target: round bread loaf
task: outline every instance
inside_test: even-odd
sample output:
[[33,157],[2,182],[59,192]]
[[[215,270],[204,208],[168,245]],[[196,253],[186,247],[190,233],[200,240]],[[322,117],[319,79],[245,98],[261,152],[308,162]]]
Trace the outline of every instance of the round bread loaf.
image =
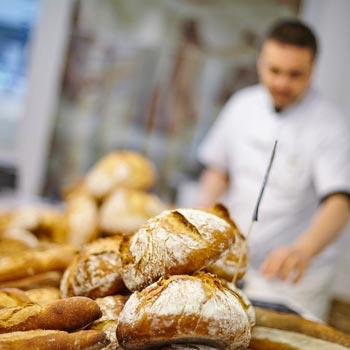
[[73,261],[64,273],[60,285],[61,297],[76,296],[86,296],[93,299],[106,296],[111,295],[125,291],[126,289],[120,274],[120,270],[122,266],[121,255],[121,249],[125,238],[116,235],[112,237],[100,238],[83,246],[80,252],[75,257]]
[[165,206],[156,195],[137,190],[119,188],[113,191],[104,201],[101,205],[99,215],[99,226],[101,231],[107,234],[131,234],[138,230],[148,219],[159,214],[167,208]]
[[156,281],[165,274],[191,274],[211,264],[223,255],[231,244],[235,243],[235,235],[231,227],[226,221],[211,213],[196,209],[177,209],[164,211],[159,215],[150,219],[131,237],[129,247],[129,254],[123,256],[123,267],[120,271],[125,284],[131,291],[139,290]]
[[210,274],[200,272],[192,276],[186,275],[176,275],[163,277],[157,282],[147,287],[140,292],[134,292],[129,298],[120,314],[116,333],[118,342],[123,349],[129,350],[158,348],[170,344],[202,344],[225,350],[246,349],[250,340],[252,326],[241,300],[237,295],[230,290],[222,286],[219,279]]
[[150,188],[154,184],[156,175],[154,166],[149,159],[139,153],[131,151],[116,151],[108,154],[101,158],[86,175],[84,185],[88,193],[98,199],[103,198],[116,188],[129,188],[142,190]]

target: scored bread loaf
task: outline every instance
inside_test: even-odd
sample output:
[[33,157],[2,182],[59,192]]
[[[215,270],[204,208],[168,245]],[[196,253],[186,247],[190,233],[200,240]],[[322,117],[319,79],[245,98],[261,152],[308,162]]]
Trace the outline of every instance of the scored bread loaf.
[[42,305],[35,303],[28,304],[23,306],[17,306],[0,309],[0,334],[16,331],[23,331],[37,329],[46,329],[70,331],[74,331],[85,327],[102,315],[100,308],[92,299],[85,297],[72,297],[61,299]]
[[163,277],[158,281],[139,292],[134,292],[129,298],[120,314],[116,333],[118,342],[122,348],[127,350],[152,349],[174,343],[191,344],[201,344],[224,350],[246,349],[250,340],[252,325],[240,298],[230,290],[222,286],[219,279],[210,274],[201,272],[194,275],[176,275]]
[[93,350],[105,349],[109,342],[104,333],[100,331],[92,330],[83,330],[71,333],[58,330],[49,330],[35,329],[37,330],[11,332],[11,333],[0,334],[0,350],[17,350],[21,349],[30,350]]
[[130,239],[129,250],[128,254],[122,255],[123,267],[120,271],[125,284],[131,291],[139,290],[156,281],[165,274],[190,274],[211,264],[223,255],[230,245],[234,244],[235,236],[231,226],[226,221],[211,213],[196,209],[177,209],[164,211],[159,215],[149,219]]
[[62,297],[77,295],[90,297],[94,299],[123,292],[126,288],[121,277],[120,272],[122,265],[121,254],[126,238],[116,235],[111,237],[100,238],[83,246],[81,250],[64,273],[61,282],[60,288]]

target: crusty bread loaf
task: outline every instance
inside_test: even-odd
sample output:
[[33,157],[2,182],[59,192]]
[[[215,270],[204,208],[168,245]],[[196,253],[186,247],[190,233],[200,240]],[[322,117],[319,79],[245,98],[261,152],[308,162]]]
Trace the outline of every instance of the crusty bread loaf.
[[99,224],[100,230],[106,234],[115,234],[119,233],[124,234],[132,234],[144,224],[149,218],[157,215],[167,208],[156,195],[137,190],[120,188],[113,191],[104,201],[101,205],[99,215]]
[[17,306],[25,305],[32,302],[32,301],[25,293],[25,292],[17,288],[0,288],[0,308],[12,307]]
[[69,333],[57,330],[46,330],[36,329],[38,330],[22,331],[0,334],[0,349],[3,350],[60,350],[96,350],[103,349],[107,346],[109,342],[104,333],[100,331],[92,330],[82,330],[77,332]]
[[0,283],[7,281],[14,280],[53,270],[59,271],[61,270],[65,270],[72,260],[75,254],[76,250],[72,245],[51,245],[47,247],[39,249],[33,249],[0,258]]
[[249,346],[249,350],[276,350],[274,349],[283,350],[342,350],[349,349],[349,347],[340,345],[335,343],[312,337],[312,336],[295,332],[260,326],[255,326],[252,332],[252,337]]
[[143,190],[150,188],[154,184],[156,176],[155,168],[152,162],[141,154],[133,151],[114,151],[104,156],[90,169],[85,178],[85,187],[88,193],[98,199],[103,198],[116,188],[127,188]]
[[121,236],[116,235],[112,237],[100,238],[83,246],[81,250],[67,269],[62,278],[60,288],[62,297],[77,295],[86,296],[94,299],[123,292],[126,288],[120,274],[120,270],[122,266],[121,253],[122,246],[125,239]]
[[350,348],[350,335],[341,332],[325,324],[304,318],[298,315],[279,312],[258,307],[254,307],[256,318],[256,325],[262,327],[272,328],[295,332],[324,340],[330,342],[337,343]]
[[150,219],[131,237],[128,254],[122,256],[124,266],[121,270],[122,277],[126,286],[132,291],[139,290],[156,281],[165,274],[190,274],[211,264],[222,256],[231,244],[234,244],[235,237],[232,228],[226,221],[211,213],[196,209],[165,210],[161,214]]
[[0,334],[16,331],[22,331],[38,329],[46,329],[70,331],[74,331],[85,327],[95,320],[99,318],[102,314],[98,305],[92,299],[84,297],[70,297],[72,298],[61,299],[42,305],[36,303],[0,309]]
[[251,330],[251,325],[244,307],[235,293],[222,286],[219,279],[210,274],[199,273],[192,276],[186,275],[176,275],[163,277],[157,282],[147,287],[140,292],[134,292],[129,298],[120,314],[116,333],[118,342],[122,348],[127,350],[152,349],[174,343],[193,344],[200,344],[212,346],[218,349],[246,349],[250,340]]

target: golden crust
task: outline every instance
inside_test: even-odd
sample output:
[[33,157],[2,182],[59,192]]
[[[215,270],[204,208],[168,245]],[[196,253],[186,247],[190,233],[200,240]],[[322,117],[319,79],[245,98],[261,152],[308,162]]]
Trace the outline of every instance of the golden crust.
[[120,271],[125,284],[131,291],[139,290],[156,281],[165,274],[191,274],[211,264],[223,255],[230,245],[234,243],[235,237],[231,227],[226,221],[211,213],[195,209],[177,209],[163,212],[159,215],[148,220],[130,239],[129,252],[122,256],[124,266]]

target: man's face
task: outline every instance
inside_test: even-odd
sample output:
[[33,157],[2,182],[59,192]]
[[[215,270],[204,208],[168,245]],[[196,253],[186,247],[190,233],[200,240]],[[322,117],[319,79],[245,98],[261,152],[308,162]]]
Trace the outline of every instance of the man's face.
[[274,107],[278,109],[283,109],[297,101],[304,95],[309,86],[312,74],[314,61],[312,53],[310,49],[280,43],[273,40],[269,40],[264,43],[258,62],[258,72],[261,83],[266,86],[270,93],[274,103]]

